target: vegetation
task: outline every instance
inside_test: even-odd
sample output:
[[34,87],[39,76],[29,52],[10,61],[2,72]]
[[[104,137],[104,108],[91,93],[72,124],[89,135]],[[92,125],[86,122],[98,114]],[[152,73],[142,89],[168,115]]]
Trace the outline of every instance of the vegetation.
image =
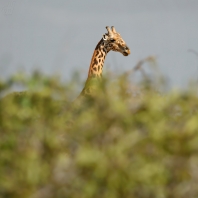
[[[0,81],[0,93],[2,98],[0,102],[0,197],[5,198],[107,198],[189,198],[198,198],[198,102],[197,95],[191,90],[176,92],[159,93],[152,82],[141,83],[134,88],[126,75],[121,76],[114,80],[103,80],[98,89],[98,93],[82,101],[71,104],[72,98],[78,95],[74,82],[62,83],[55,77],[45,77],[36,72],[30,78],[23,75],[16,75],[5,81]],[[18,86],[28,89],[27,93],[15,93],[4,96],[14,86]]]

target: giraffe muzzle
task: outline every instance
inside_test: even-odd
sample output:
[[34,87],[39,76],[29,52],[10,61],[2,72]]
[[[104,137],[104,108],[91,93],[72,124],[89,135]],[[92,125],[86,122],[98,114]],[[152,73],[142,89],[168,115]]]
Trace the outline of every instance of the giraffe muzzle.
[[130,53],[130,49],[128,49],[124,51],[123,54],[124,56],[128,56]]
[[123,51],[123,55],[126,56],[128,56],[130,53],[130,48],[129,50],[128,46],[125,46]]

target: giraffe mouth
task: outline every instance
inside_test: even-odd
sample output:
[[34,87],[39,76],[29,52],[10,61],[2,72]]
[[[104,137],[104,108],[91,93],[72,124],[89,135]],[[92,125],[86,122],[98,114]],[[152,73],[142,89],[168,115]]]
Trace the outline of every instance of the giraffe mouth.
[[126,56],[128,56],[130,54],[130,50],[127,46],[123,52],[123,55]]
[[130,54],[126,52],[123,52],[124,57],[125,56],[128,56]]

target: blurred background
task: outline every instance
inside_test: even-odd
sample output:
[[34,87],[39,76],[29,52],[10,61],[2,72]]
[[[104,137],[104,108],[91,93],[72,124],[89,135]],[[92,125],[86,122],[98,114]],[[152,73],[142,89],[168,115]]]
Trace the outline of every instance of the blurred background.
[[125,57],[118,53],[110,52],[105,62],[105,69],[118,73],[123,73],[133,68],[139,60],[151,55],[156,56],[158,65],[160,70],[167,78],[172,88],[182,88],[187,86],[189,81],[197,81],[198,79],[198,46],[198,0],[163,0],[159,1],[155,0],[111,0],[107,1],[103,0],[98,1],[94,0],[73,1],[69,0],[45,0],[41,1],[37,0],[31,1],[19,0],[0,0],[0,77],[5,78],[17,71],[23,70],[27,73],[37,70],[49,75],[55,73],[60,74],[63,79],[69,79],[74,71],[79,71],[82,80],[86,80],[88,69],[93,51],[96,45],[106,31],[105,26],[110,26],[114,25],[116,29],[121,35],[131,49],[131,56]]

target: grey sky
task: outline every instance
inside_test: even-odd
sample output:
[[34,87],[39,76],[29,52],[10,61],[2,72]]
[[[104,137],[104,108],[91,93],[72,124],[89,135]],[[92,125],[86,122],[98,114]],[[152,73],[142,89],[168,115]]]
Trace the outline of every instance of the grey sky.
[[106,60],[105,65],[109,65],[112,72],[117,72],[121,73],[133,68],[137,61],[150,55],[156,55],[160,70],[170,79],[170,82],[173,87],[177,86],[181,87],[186,86],[190,79],[198,79],[198,58],[193,53],[189,53],[187,49],[193,49],[198,51],[198,0],[192,0],[107,0],[102,0],[98,1],[94,0],[41,0],[28,1],[26,0],[0,0],[0,77],[3,77],[22,69],[28,72],[38,69],[48,74],[59,73],[64,78],[68,79],[72,72],[77,70],[81,73],[82,79],[86,79],[89,65],[94,48],[101,37],[106,31],[105,26],[113,24],[131,49],[131,56],[125,57],[118,53],[110,52]]

